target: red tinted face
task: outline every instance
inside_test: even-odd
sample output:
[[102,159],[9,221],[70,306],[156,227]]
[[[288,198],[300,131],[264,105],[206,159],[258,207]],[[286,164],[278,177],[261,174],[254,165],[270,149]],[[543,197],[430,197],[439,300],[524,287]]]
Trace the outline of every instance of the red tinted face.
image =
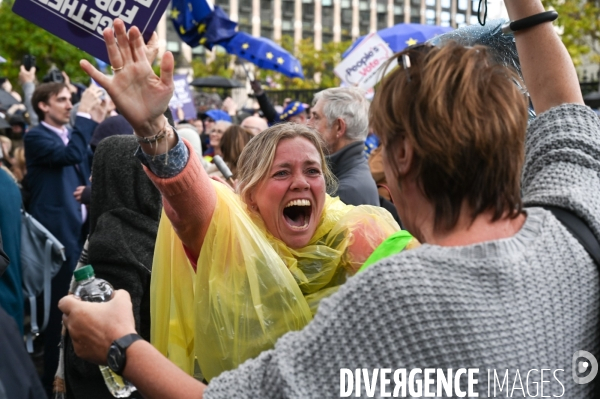
[[301,137],[279,141],[271,170],[250,196],[250,205],[254,205],[263,219],[269,232],[292,248],[300,248],[307,245],[315,232],[321,216],[326,196],[326,186],[322,170],[320,154],[310,141]]

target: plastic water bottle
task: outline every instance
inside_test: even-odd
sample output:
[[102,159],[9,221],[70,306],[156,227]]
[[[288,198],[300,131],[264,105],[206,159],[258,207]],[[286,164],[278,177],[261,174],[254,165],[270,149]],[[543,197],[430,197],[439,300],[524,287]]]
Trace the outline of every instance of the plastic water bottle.
[[[106,281],[102,279],[95,278],[94,270],[91,265],[87,265],[74,271],[74,275],[77,285],[74,292],[74,296],[79,297],[82,301],[93,302],[106,302],[112,299],[113,291],[112,285]],[[104,378],[107,388],[114,397],[121,398],[129,397],[133,391],[136,391],[135,386],[120,376],[116,374],[107,366],[100,366],[100,370]]]

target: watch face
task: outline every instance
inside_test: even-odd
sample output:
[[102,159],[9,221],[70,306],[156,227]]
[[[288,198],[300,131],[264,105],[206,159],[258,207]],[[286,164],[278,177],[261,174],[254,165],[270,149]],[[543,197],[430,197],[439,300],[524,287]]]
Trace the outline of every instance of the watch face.
[[120,348],[113,343],[110,347],[108,353],[107,359],[107,363],[110,369],[118,374],[121,370],[123,362],[123,356],[121,352]]

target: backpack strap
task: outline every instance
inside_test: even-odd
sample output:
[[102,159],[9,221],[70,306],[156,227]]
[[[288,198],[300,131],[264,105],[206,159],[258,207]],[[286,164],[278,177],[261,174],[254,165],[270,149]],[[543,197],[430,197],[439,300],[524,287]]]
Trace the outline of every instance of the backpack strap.
[[579,242],[589,254],[599,267],[600,265],[600,243],[596,238],[589,227],[583,220],[572,212],[559,207],[551,206],[542,206],[542,208],[551,212],[571,233]]
[[27,350],[30,354],[34,353],[33,341],[35,337],[39,336],[39,328],[37,324],[37,314],[36,297],[32,295],[28,296],[30,307],[31,318],[30,319],[30,330],[26,336],[26,346]]
[[52,242],[48,238],[45,243],[44,253],[48,263],[44,268],[44,289],[43,293],[44,297],[44,316],[41,330],[39,327],[37,321],[37,304],[36,297],[32,295],[28,296],[30,307],[31,318],[30,319],[31,327],[26,338],[26,344],[27,350],[30,354],[34,352],[33,344],[33,340],[38,336],[41,331],[44,331],[47,326],[49,319],[51,295],[51,268],[50,262],[52,254]]

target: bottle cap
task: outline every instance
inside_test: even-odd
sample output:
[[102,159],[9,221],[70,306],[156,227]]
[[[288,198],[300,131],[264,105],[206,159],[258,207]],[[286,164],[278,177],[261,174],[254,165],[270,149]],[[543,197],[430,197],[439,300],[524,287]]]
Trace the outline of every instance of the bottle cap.
[[90,265],[86,265],[74,271],[74,277],[77,282],[87,279],[94,276],[95,275],[93,267]]

